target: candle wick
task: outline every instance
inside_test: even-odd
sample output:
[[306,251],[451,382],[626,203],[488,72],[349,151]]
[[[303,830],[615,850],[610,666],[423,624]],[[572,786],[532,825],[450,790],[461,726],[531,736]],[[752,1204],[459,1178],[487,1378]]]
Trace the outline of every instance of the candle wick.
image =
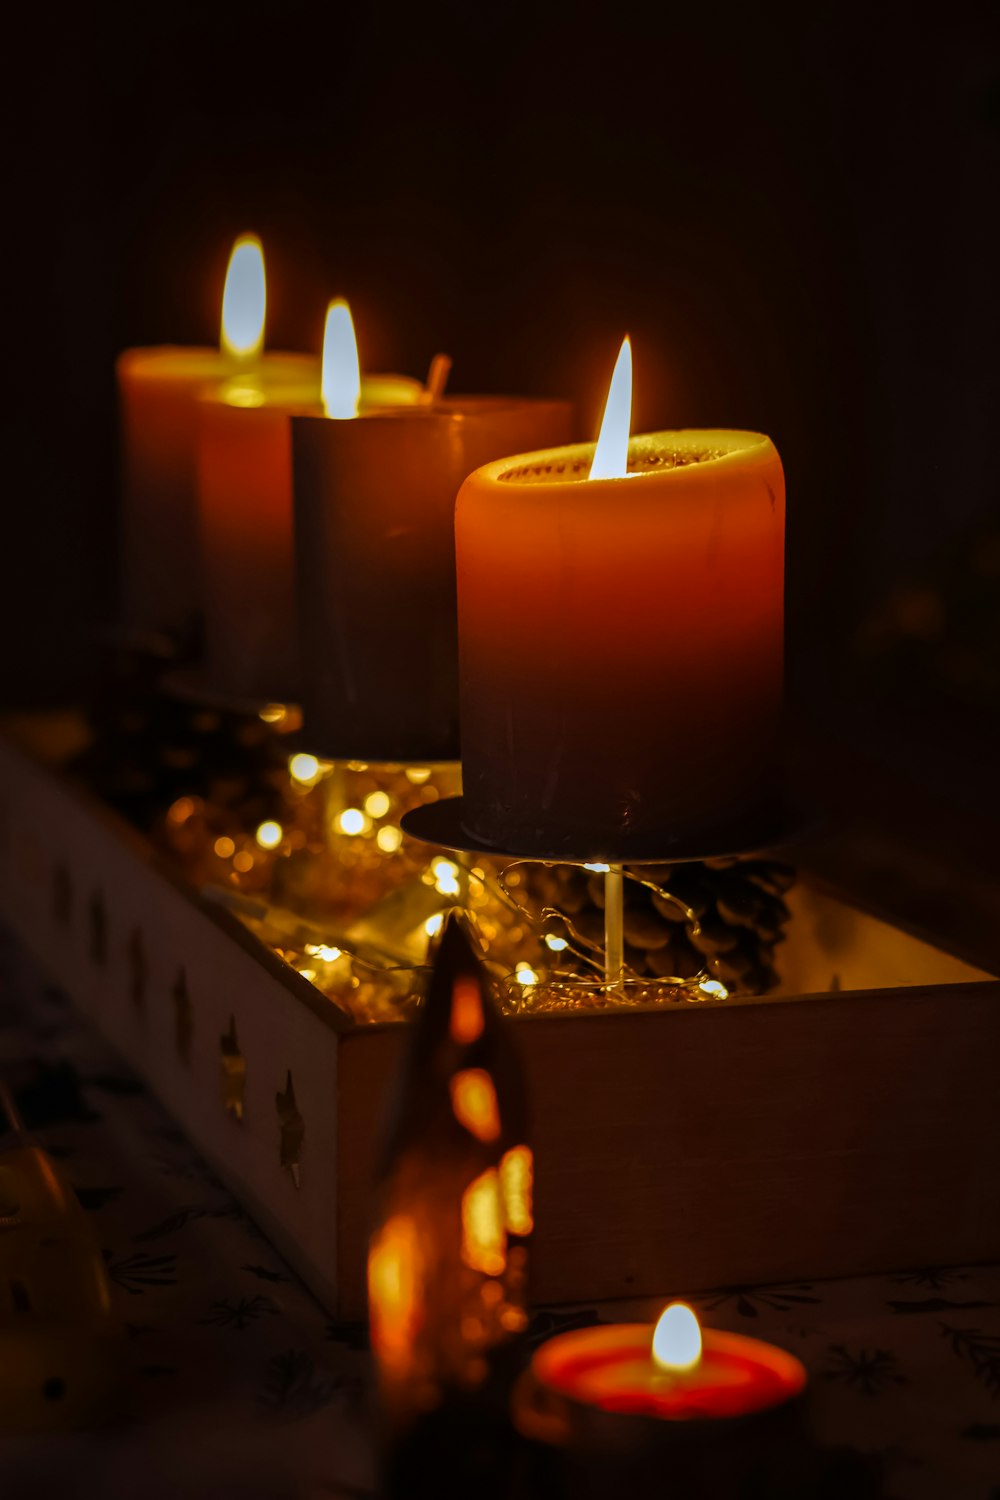
[[443,353],[437,353],[431,361],[426,384],[425,399],[428,404],[434,405],[442,398],[450,373],[453,363],[451,357]]

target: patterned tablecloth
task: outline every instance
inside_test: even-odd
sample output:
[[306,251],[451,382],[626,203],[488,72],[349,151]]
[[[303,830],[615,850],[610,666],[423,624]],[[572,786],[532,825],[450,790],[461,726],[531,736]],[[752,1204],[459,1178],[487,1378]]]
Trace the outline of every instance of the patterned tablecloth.
[[[105,1500],[288,1497],[331,1500],[367,1494],[372,1483],[369,1426],[371,1372],[364,1327],[334,1326],[155,1102],[10,941],[0,945],[0,1072],[14,1082],[29,1122],[63,1165],[97,1226],[120,1313],[128,1325],[134,1364],[128,1419],[96,1432],[0,1438],[0,1493],[4,1500],[79,1495]],[[836,1282],[725,1288],[689,1299],[713,1325],[758,1334],[794,1350],[811,1371],[816,1429],[824,1442],[862,1453],[881,1474],[885,1500],[1000,1500],[1000,1266],[919,1270]],[[654,1316],[649,1302],[537,1312],[530,1331],[536,1341],[563,1327]]]

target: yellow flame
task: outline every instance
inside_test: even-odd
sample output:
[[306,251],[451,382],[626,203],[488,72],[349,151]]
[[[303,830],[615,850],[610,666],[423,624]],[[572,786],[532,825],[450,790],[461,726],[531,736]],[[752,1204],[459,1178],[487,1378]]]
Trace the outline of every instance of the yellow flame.
[[501,1160],[499,1168],[503,1193],[507,1227],[511,1233],[522,1236],[531,1233],[533,1226],[532,1196],[533,1190],[533,1154],[529,1147],[520,1144],[506,1152]]
[[368,1282],[372,1344],[379,1357],[389,1366],[399,1368],[408,1364],[419,1317],[419,1299],[421,1275],[421,1263],[417,1229],[413,1220],[403,1215],[396,1215],[388,1220],[373,1238],[368,1259]]
[[495,1088],[489,1073],[482,1069],[464,1069],[450,1079],[450,1088],[453,1112],[459,1124],[480,1140],[486,1142],[496,1140],[500,1133],[500,1119]]
[[263,346],[266,305],[266,281],[262,246],[258,236],[245,234],[236,239],[230,259],[225,284],[222,309],[221,347],[224,353],[249,361],[259,355]]
[[506,1238],[499,1176],[496,1169],[489,1169],[478,1177],[466,1188],[462,1198],[462,1259],[471,1269],[480,1271],[489,1276],[500,1276],[506,1267]]
[[357,417],[361,391],[360,363],[355,332],[349,306],[344,299],[336,299],[329,304],[326,319],[323,348],[321,391],[325,413],[329,418],[344,419]]
[[682,1372],[693,1368],[700,1362],[702,1351],[702,1337],[699,1322],[693,1310],[684,1303],[673,1303],[665,1309],[655,1327],[652,1343],[652,1354],[654,1362],[663,1370]]
[[481,998],[478,986],[474,980],[462,975],[456,980],[453,990],[450,1023],[450,1030],[453,1040],[462,1045],[467,1045],[478,1039],[484,1029],[484,1018]]
[[627,474],[628,447],[631,423],[632,385],[632,362],[630,339],[625,336],[613,373],[600,432],[588,479],[601,479],[623,477]]

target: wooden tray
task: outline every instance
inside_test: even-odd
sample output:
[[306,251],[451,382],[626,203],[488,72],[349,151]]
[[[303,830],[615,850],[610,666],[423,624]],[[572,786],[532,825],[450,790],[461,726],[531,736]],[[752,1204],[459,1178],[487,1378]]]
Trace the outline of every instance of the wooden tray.
[[[702,1287],[985,1260],[1000,1257],[1000,1112],[996,1108],[996,1059],[1000,1051],[1000,983],[982,971],[802,880],[792,893],[793,918],[778,957],[783,986],[775,997],[633,1013],[512,1019],[530,1079],[537,1170],[534,1294],[547,1302],[677,1293]],[[333,1314],[362,1317],[371,1172],[385,1098],[396,1070],[405,1027],[357,1026],[226,912],[183,883],[130,828],[8,737],[0,741],[0,911],[42,964],[136,1069]]]

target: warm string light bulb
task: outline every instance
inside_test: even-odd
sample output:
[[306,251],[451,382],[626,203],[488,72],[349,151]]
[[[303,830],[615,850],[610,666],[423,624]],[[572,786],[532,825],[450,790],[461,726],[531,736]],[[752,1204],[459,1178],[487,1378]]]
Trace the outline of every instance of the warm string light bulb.
[[259,355],[263,347],[266,310],[266,280],[262,244],[255,234],[243,234],[236,240],[230,258],[225,284],[222,309],[221,346],[223,352],[243,361],[251,361]]
[[336,299],[329,304],[326,318],[323,347],[321,391],[324,410],[327,417],[337,419],[349,419],[358,416],[361,392],[361,380],[358,347],[349,305],[344,299]]
[[613,371],[600,432],[588,478],[592,480],[623,477],[627,476],[628,448],[631,424],[632,388],[632,361],[630,340],[626,334]]

